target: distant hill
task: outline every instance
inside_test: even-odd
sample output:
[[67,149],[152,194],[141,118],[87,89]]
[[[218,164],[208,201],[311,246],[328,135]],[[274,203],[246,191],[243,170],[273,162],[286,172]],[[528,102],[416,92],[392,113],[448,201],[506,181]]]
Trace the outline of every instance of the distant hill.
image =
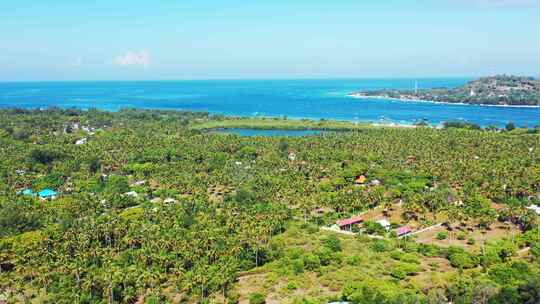
[[413,90],[384,90],[357,92],[350,94],[350,96],[362,98],[393,98],[403,100],[415,100],[454,103],[478,104],[491,105],[511,105],[534,106],[540,106],[540,81],[532,77],[528,77],[504,75],[496,75],[498,76],[484,77],[469,82],[463,86],[452,89],[441,88],[429,89],[423,89],[416,92]]

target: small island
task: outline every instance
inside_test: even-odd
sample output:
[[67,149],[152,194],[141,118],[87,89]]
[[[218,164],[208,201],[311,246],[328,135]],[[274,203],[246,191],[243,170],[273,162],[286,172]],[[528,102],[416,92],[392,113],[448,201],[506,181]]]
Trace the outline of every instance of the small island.
[[484,77],[469,82],[463,86],[451,89],[445,88],[403,90],[390,89],[355,92],[348,95],[357,98],[367,98],[396,99],[404,101],[424,101],[446,103],[455,103],[485,105],[514,106],[540,106],[540,81],[532,77],[513,76],[505,75],[496,75],[498,76]]

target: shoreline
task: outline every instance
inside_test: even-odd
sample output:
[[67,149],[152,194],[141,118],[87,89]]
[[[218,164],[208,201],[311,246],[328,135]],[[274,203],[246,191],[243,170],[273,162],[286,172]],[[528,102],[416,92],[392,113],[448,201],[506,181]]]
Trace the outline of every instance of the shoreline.
[[406,102],[417,102],[422,103],[441,104],[448,105],[471,106],[491,107],[512,108],[540,108],[540,105],[533,106],[529,105],[506,105],[484,104],[473,104],[465,103],[459,102],[461,103],[443,102],[430,100],[418,99],[412,99],[402,98],[388,97],[373,95],[361,95],[354,93],[350,94],[347,94],[347,97],[358,99],[375,99],[395,101]]

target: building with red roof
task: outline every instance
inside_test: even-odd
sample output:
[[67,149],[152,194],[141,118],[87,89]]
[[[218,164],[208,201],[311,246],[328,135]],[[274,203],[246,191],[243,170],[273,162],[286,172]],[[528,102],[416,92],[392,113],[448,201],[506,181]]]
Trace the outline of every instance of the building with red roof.
[[396,231],[396,233],[398,237],[406,235],[412,232],[412,230],[411,228],[407,226],[405,226],[398,228]]
[[361,223],[364,221],[362,217],[360,216],[355,216],[348,219],[337,221],[336,224],[343,230],[351,230],[352,226],[353,225]]

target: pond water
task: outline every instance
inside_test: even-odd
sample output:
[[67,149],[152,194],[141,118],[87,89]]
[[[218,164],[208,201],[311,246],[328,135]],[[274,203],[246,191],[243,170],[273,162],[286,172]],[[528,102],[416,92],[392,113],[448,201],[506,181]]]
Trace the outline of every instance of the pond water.
[[215,133],[236,134],[242,136],[251,137],[255,136],[278,137],[299,137],[317,135],[322,134],[326,131],[316,130],[294,130],[272,129],[253,129],[233,128],[228,129],[222,129],[212,130],[211,132]]

